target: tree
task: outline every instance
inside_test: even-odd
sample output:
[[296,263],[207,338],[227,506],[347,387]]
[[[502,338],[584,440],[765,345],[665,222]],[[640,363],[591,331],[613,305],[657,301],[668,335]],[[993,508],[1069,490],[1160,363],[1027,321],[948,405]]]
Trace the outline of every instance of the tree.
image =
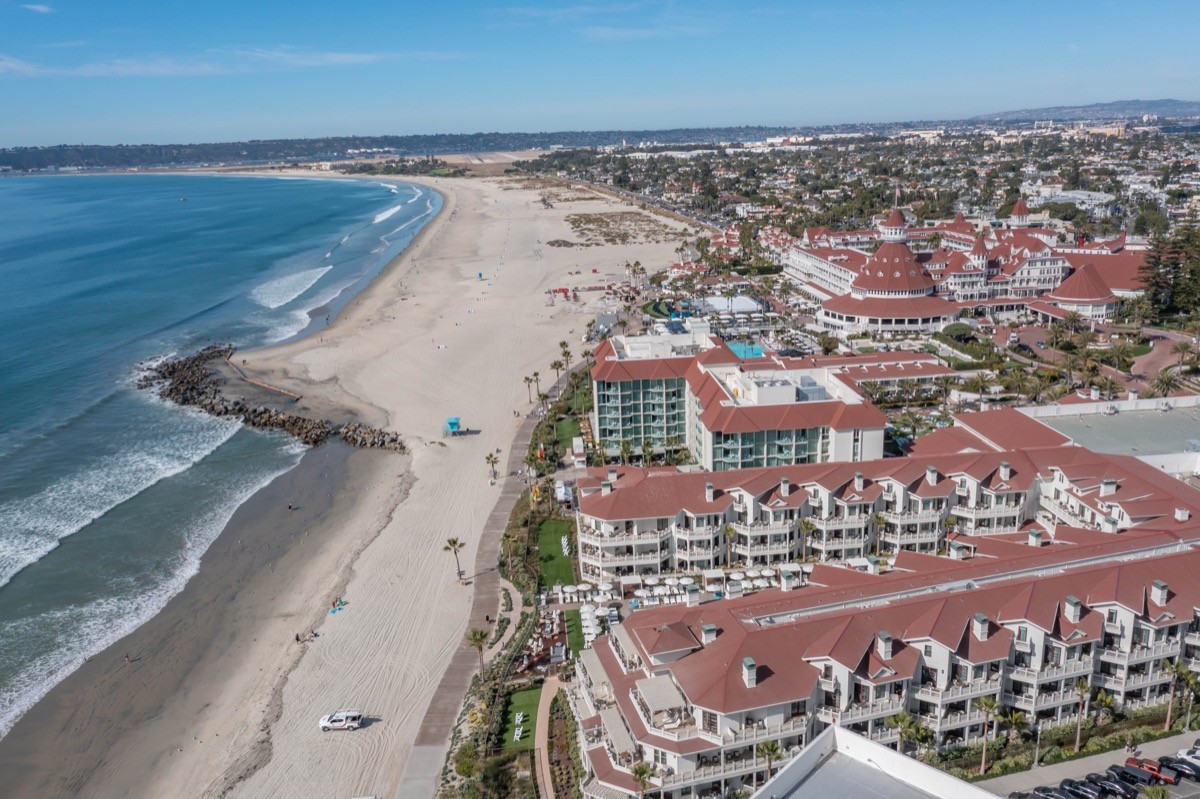
[[494,452],[490,452],[485,455],[485,462],[490,468],[493,481],[497,478],[497,472],[496,468],[499,462],[498,456]]
[[530,376],[525,376],[524,381],[527,387],[528,402],[533,403],[532,390],[532,386],[534,382],[533,378]]
[[816,524],[810,518],[802,518],[798,524],[797,529],[801,539],[802,547],[802,560],[807,560],[807,553],[808,541],[817,528]]
[[821,350],[823,355],[830,355],[837,351],[839,344],[839,340],[834,336],[823,333],[817,336],[816,341]]
[[981,403],[993,384],[993,379],[987,372],[978,372],[966,380],[963,387],[966,392],[977,395]]
[[1080,747],[1083,721],[1088,711],[1088,705],[1090,697],[1091,689],[1089,682],[1085,679],[1081,679],[1074,685],[1074,692],[1078,703],[1079,711],[1077,718],[1077,727],[1075,741],[1074,751],[1078,752]]
[[650,784],[650,780],[653,770],[651,765],[643,761],[639,761],[638,763],[634,764],[631,770],[631,775],[638,788],[639,799],[643,799],[645,790]]
[[632,443],[627,439],[623,439],[620,444],[620,457],[622,465],[627,465],[632,461],[633,448]]
[[767,779],[770,780],[772,776],[772,766],[774,762],[782,758],[783,753],[778,743],[772,740],[761,742],[756,745],[756,756],[763,758],[767,761]]
[[942,407],[943,411],[948,411],[950,393],[957,387],[959,380],[955,375],[943,375],[934,378],[934,386],[942,394]]
[[484,668],[483,653],[484,649],[487,645],[489,637],[489,632],[485,629],[473,629],[468,633],[467,638],[468,644],[477,650],[479,661],[480,672],[482,673]]
[[465,544],[456,537],[450,537],[446,542],[442,551],[450,552],[454,557],[456,565],[456,576],[461,580],[463,574],[459,559],[459,553],[465,548]]
[[1155,377],[1150,386],[1157,395],[1164,398],[1177,391],[1182,387],[1182,380],[1178,374],[1169,367],[1165,367]]
[[981,764],[979,774],[984,775],[987,769],[987,756],[988,728],[994,715],[999,708],[1000,704],[994,695],[986,695],[974,701],[975,707],[984,713],[984,740],[981,749]]
[[885,719],[885,723],[890,728],[898,731],[900,742],[899,748],[902,755],[905,751],[907,743],[917,743],[919,752],[919,745],[930,740],[931,734],[929,730],[921,725],[920,720],[906,711],[902,711]]
[[534,371],[532,375],[532,379],[535,384],[536,391],[540,394],[541,393],[540,384],[540,374],[538,371]]
[[1106,375],[1098,379],[1095,384],[1101,395],[1111,400],[1115,398],[1122,390],[1122,386],[1120,382],[1114,378]]
[[1193,675],[1189,666],[1181,658],[1174,661],[1165,658],[1160,664],[1163,670],[1170,675],[1169,692],[1169,699],[1164,727],[1164,731],[1170,731],[1177,687],[1181,681],[1185,681]]
[[651,460],[653,452],[653,442],[649,437],[643,440],[641,447],[643,466],[647,467],[651,464]]
[[1008,729],[1008,737],[1010,742],[1016,740],[1024,730],[1028,728],[1028,718],[1025,712],[1011,707],[1003,706],[996,713],[997,720]]
[[885,518],[881,513],[877,513],[872,516],[872,522],[874,526],[876,537],[875,554],[878,558],[880,552],[882,535],[886,522]]
[[1191,361],[1195,356],[1195,348],[1190,342],[1182,340],[1176,341],[1172,348],[1172,353],[1178,356],[1178,365],[1181,370],[1185,363],[1185,361]]
[[556,359],[550,363],[550,367],[555,371],[556,377],[556,383],[560,378],[562,369],[564,368],[564,364],[562,360]]

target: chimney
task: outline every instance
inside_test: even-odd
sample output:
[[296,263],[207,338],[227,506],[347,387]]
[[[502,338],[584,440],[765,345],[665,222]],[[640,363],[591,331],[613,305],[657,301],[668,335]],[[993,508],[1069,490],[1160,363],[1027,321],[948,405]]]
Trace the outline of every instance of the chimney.
[[1168,600],[1168,584],[1161,580],[1156,580],[1151,584],[1150,599],[1154,604],[1161,606],[1165,605]]
[[602,496],[606,496],[611,494],[612,488],[612,483],[606,480],[601,483],[601,492]]
[[1034,547],[1042,547],[1042,531],[1038,529],[1031,529],[1028,534],[1028,545]]
[[780,495],[783,497],[788,497],[790,493],[790,480],[786,477],[782,477],[780,483]]
[[706,502],[710,503],[714,501],[714,488],[712,482],[707,482],[705,488],[705,492]]
[[999,475],[1001,480],[1007,481],[1011,479],[1011,467],[1009,462],[1005,461],[1000,463],[999,470]]
[[1089,398],[1093,401],[1098,401],[1100,398],[1100,392],[1098,387],[1092,386],[1090,389]]
[[982,613],[976,612],[972,619],[972,633],[977,640],[984,641],[988,640],[989,630],[989,622],[986,616]]
[[868,574],[877,575],[881,574],[880,559],[874,556],[868,556],[867,561],[868,561],[867,570]]
[[1079,599],[1072,595],[1068,595],[1065,600],[1064,613],[1068,620],[1073,623],[1079,623],[1081,616],[1081,603]]
[[1178,522],[1187,522],[1190,518],[1190,512],[1185,508],[1176,508],[1174,512],[1174,519]]
[[862,472],[856,472],[854,478],[854,487],[856,491],[862,491],[864,487],[864,477]]
[[986,398],[981,398],[980,403],[980,411],[985,411],[989,410],[989,400]]
[[1114,479],[1108,478],[1103,480],[1100,487],[1099,496],[1105,497],[1115,493],[1117,486],[1117,481]]
[[746,687],[751,688],[756,686],[757,678],[757,666],[754,660],[749,657],[744,657],[742,663],[742,675]]
[[615,467],[611,466],[608,469],[608,481],[614,483],[617,479],[618,471]]
[[1134,390],[1128,390],[1128,400],[1132,401],[1136,401],[1138,398],[1138,391]]
[[876,648],[877,654],[881,659],[886,660],[890,659],[893,655],[893,638],[887,631],[881,631],[877,634],[876,641]]
[[685,596],[686,606],[695,606],[700,604],[700,591],[699,586],[693,584],[686,587]]
[[717,636],[717,627],[713,624],[704,624],[701,629],[701,644],[709,644],[716,640]]
[[930,465],[926,468],[925,478],[928,485],[936,485],[938,478],[938,471],[936,466]]

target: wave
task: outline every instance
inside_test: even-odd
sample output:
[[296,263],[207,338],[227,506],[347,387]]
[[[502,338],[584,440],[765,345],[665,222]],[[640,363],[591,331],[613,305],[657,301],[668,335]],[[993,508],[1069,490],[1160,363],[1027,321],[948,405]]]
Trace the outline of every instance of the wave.
[[230,481],[227,491],[207,513],[195,519],[184,534],[185,545],[165,579],[147,589],[148,582],[141,579],[129,581],[121,595],[56,609],[30,618],[0,626],[0,641],[22,641],[40,633],[54,635],[53,645],[46,654],[23,666],[20,673],[0,691],[0,739],[8,734],[16,722],[54,687],[85,662],[140,626],[159,612],[199,570],[201,557],[224,528],[238,507],[277,477],[295,467],[306,448],[297,442],[289,440],[284,451],[290,458],[282,468],[272,468],[258,475],[256,479]]
[[289,275],[261,284],[251,291],[250,296],[255,302],[264,307],[271,309],[277,308],[294,300],[300,296],[311,287],[333,267],[323,266]]
[[414,189],[414,193],[412,198],[405,203],[406,205],[416,201],[423,196],[422,192],[418,189]]
[[403,209],[404,204],[400,204],[389,208],[386,210],[377,214],[373,220],[373,224],[376,224],[386,220]]
[[215,450],[235,434],[242,424],[232,419],[218,419],[189,413],[174,415],[171,435],[159,435],[121,452],[101,458],[82,470],[65,475],[32,496],[11,500],[0,506],[0,587],[6,585],[18,572],[36,562],[58,547],[62,540],[78,532],[100,517],[162,480],[185,470]]

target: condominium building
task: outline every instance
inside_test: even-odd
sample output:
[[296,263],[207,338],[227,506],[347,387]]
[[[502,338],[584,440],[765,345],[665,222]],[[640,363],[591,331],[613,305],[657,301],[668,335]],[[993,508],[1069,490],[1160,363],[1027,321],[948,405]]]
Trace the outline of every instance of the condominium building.
[[[1163,661],[1183,661],[1200,671],[1200,526],[1200,492],[1140,469],[1136,460],[1103,456],[1067,446],[1056,457],[1014,452],[989,454],[987,474],[960,463],[970,494],[978,488],[1006,494],[1037,492],[1037,505],[1079,516],[1080,528],[1041,518],[1037,535],[954,536],[967,544],[952,558],[900,549],[889,566],[858,570],[827,563],[809,564],[778,587],[735,598],[668,604],[636,611],[576,659],[577,679],[569,694],[580,723],[580,744],[587,770],[584,796],[609,799],[638,790],[630,772],[637,761],[652,764],[650,799],[714,796],[763,783],[769,765],[756,745],[773,740],[787,761],[805,758],[809,743],[829,727],[840,727],[881,744],[897,745],[899,732],[887,722],[902,711],[917,717],[940,749],[982,740],[991,733],[991,715],[979,702],[986,696],[1044,726],[1073,723],[1091,690],[1105,689],[1119,707],[1137,707],[1165,703],[1172,681]],[[946,499],[959,493],[952,466],[938,466],[938,483],[947,483]],[[775,479],[765,505],[787,500]],[[1101,532],[1109,518],[1117,522],[1112,532]],[[998,471],[1005,461],[1012,471],[1006,479]]]
[[[690,320],[687,332],[608,339],[596,348],[592,373],[594,393],[594,429],[601,446],[610,456],[620,453],[624,441],[639,452],[647,440],[656,451],[686,447],[700,466],[711,471],[793,464],[867,460],[882,457],[886,417],[858,393],[856,379],[840,379],[854,365],[842,359],[821,360],[785,358],[772,354],[741,358],[701,322]],[[935,360],[900,354],[894,363]],[[896,373],[880,373],[878,380],[895,379]],[[862,365],[880,365],[880,359],[863,359]],[[860,371],[857,379],[870,379]]]
[[[954,451],[853,463],[816,464],[707,473],[665,467],[596,469],[580,480],[577,534],[581,573],[588,579],[605,580],[629,575],[695,572],[734,565],[743,568],[768,568],[799,560],[840,561],[866,567],[868,556],[890,557],[901,551],[960,558],[973,551],[979,538],[1017,535],[1053,540],[1060,526],[1113,534],[1151,523],[1173,511],[1164,504],[1161,475],[1148,465],[1128,457],[1099,454],[1068,444],[1068,439],[1011,409],[997,412],[964,414],[951,436]],[[1007,451],[989,441],[1001,434],[1036,443],[1038,447]]]

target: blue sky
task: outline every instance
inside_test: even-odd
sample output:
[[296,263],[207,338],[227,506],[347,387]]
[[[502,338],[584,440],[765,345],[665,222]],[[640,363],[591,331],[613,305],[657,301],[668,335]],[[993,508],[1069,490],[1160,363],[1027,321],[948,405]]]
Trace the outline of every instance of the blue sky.
[[1191,0],[1002,2],[807,1],[526,3],[269,0],[162,2],[132,0],[0,0],[0,146],[70,143],[163,143],[329,135],[663,127],[756,124],[793,125],[960,117],[1015,108],[1139,98],[1200,99],[1200,50],[1193,43],[1200,26],[1200,4]]

